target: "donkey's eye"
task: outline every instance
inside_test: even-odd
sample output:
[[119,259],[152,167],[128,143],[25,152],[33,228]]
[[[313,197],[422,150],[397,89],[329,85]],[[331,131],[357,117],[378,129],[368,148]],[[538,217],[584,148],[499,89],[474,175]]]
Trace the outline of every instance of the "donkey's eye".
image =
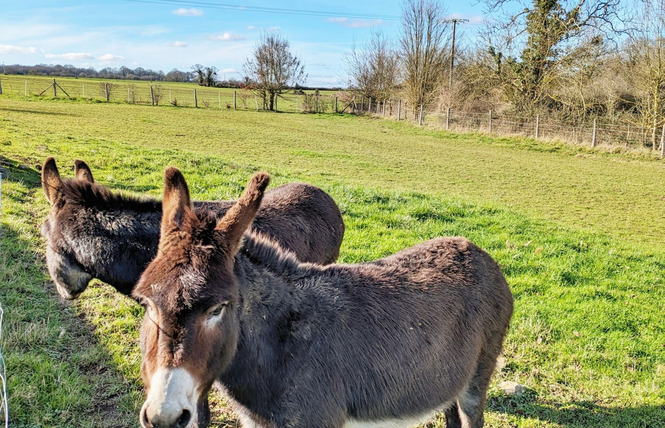
[[221,315],[224,309],[227,305],[228,303],[226,302],[224,303],[219,305],[212,310],[209,314],[209,318],[213,318],[217,317]]

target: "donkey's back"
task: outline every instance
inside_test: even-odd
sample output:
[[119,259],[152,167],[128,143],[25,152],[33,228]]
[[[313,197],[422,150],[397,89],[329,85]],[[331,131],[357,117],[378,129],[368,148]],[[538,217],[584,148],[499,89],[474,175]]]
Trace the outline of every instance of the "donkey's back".
[[[313,424],[328,423],[337,418],[347,426],[407,426],[426,421],[434,412],[445,410],[449,426],[482,427],[486,392],[513,312],[512,294],[498,265],[487,253],[463,238],[439,238],[412,247],[376,262],[315,268],[297,282],[309,297],[292,303],[289,313],[291,332],[284,345],[291,356],[286,364],[275,372],[275,376],[288,380],[290,399],[300,404],[300,412],[309,413],[306,409],[316,409],[316,414],[307,415]],[[317,419],[325,414],[328,419]]]

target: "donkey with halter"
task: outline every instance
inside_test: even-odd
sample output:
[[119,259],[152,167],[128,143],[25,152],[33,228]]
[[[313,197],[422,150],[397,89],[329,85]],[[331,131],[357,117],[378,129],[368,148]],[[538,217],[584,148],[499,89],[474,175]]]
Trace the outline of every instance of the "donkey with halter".
[[422,422],[444,409],[448,427],[481,427],[487,390],[513,310],[513,296],[498,265],[487,253],[463,238],[441,238],[428,241],[372,263],[322,266],[302,263],[265,237],[245,234],[259,209],[269,176],[256,173],[240,198],[220,220],[213,213],[193,210],[186,181],[178,170],[166,169],[159,252],[144,272],[132,294],[147,310],[141,327],[142,375],[148,395],[139,415],[142,427],[196,427],[198,403],[205,399],[214,382],[218,382],[245,427],[402,427]]
[[[60,295],[67,299],[74,299],[83,292],[92,278],[97,278],[113,286],[122,294],[129,295],[143,270],[157,253],[160,220],[162,213],[161,202],[151,198],[136,198],[112,192],[107,188],[94,182],[92,172],[83,161],[76,160],[76,178],[63,181],[60,177],[54,158],[49,157],[42,167],[42,187],[51,206],[50,212],[42,227],[42,234],[47,240],[46,260],[49,272]],[[271,237],[280,245],[292,251],[301,261],[325,264],[332,263],[337,259],[344,232],[344,226],[339,209],[331,197],[319,188],[301,183],[293,183],[281,186],[268,193],[250,232],[259,232]],[[194,202],[196,209],[212,209],[220,217],[233,205],[234,201]]]

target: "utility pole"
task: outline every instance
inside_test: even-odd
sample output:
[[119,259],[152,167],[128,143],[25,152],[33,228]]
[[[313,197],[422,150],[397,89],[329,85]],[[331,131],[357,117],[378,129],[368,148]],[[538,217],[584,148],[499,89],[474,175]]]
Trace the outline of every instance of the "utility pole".
[[467,19],[454,18],[449,21],[453,23],[452,39],[451,50],[450,60],[449,81],[449,100],[452,95],[453,73],[454,61],[455,47],[456,25],[458,22],[462,23],[470,21]]

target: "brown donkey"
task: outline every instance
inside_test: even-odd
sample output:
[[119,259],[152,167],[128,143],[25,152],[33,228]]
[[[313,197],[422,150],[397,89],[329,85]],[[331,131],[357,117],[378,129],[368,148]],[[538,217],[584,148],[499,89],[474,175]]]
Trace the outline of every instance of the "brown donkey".
[[[42,187],[52,208],[41,229],[47,243],[46,258],[49,272],[60,295],[68,299],[76,298],[83,292],[92,278],[97,278],[111,285],[123,294],[129,295],[142,272],[157,252],[162,211],[161,202],[148,197],[138,198],[112,192],[106,187],[95,183],[92,173],[84,161],[76,161],[76,178],[62,181],[54,159],[49,157],[42,167]],[[324,264],[332,263],[337,259],[344,232],[344,224],[339,209],[332,198],[319,188],[301,183],[294,183],[281,186],[267,193],[263,206],[259,211],[250,231],[265,234],[285,248],[291,250],[302,261]],[[234,201],[195,202],[196,209],[212,209],[220,217],[233,205]]]
[[302,263],[264,237],[244,234],[258,210],[270,177],[262,173],[256,174],[236,204],[219,221],[213,213],[194,212],[185,179],[175,167],[166,170],[159,253],[142,275],[133,296],[147,308],[141,329],[142,375],[148,393],[139,417],[143,427],[192,427],[200,423],[197,408],[205,399],[214,382],[218,382],[245,427],[401,427],[423,422],[437,411],[445,410],[448,427],[482,427],[486,393],[513,310],[513,296],[496,262],[487,253],[463,238],[439,238],[412,247],[373,263],[323,266]]

